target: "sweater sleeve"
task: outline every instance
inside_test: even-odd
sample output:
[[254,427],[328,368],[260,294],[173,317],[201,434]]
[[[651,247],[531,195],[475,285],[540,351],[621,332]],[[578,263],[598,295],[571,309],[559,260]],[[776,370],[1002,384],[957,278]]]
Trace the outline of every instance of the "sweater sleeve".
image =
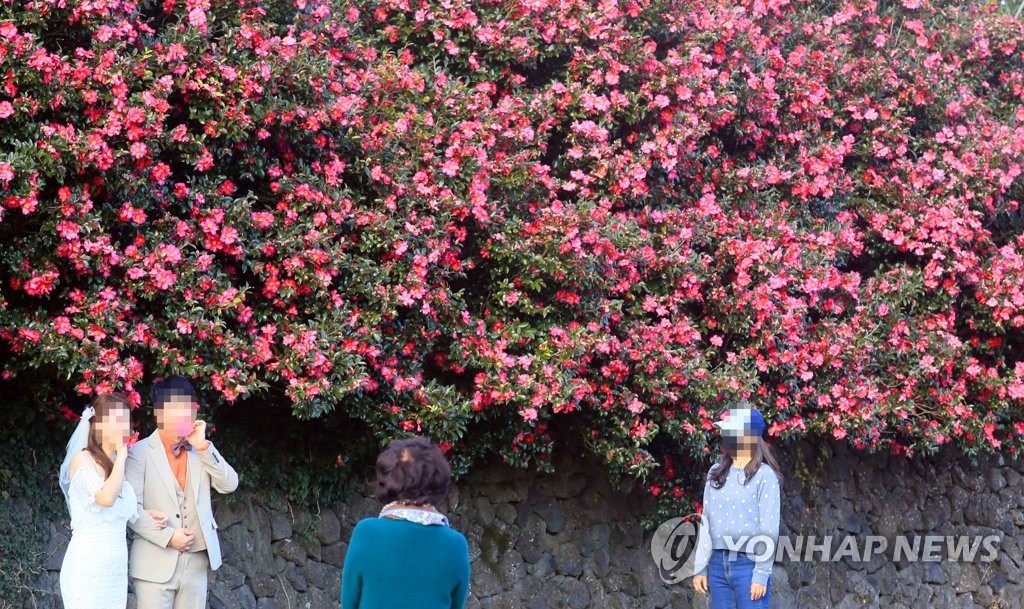
[[770,551],[762,551],[762,555],[756,562],[751,581],[766,586],[770,577],[777,549],[780,525],[781,493],[778,477],[770,467],[759,485],[758,493],[757,526],[757,534],[771,539]]
[[459,575],[457,583],[451,594],[451,609],[464,609],[468,597],[470,582],[470,561],[468,545],[463,538],[464,549],[459,554],[458,559],[458,571]]
[[360,559],[364,542],[362,529],[357,525],[353,531],[343,565],[341,587],[341,609],[359,609],[362,593],[362,573]]

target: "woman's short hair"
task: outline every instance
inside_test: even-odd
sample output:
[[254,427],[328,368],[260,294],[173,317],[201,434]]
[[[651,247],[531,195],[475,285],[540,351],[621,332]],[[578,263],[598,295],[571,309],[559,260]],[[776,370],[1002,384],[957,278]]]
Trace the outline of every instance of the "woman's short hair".
[[378,457],[376,463],[376,499],[385,504],[397,501],[413,504],[439,504],[446,496],[450,487],[451,473],[450,467],[439,446],[422,437],[393,440]]

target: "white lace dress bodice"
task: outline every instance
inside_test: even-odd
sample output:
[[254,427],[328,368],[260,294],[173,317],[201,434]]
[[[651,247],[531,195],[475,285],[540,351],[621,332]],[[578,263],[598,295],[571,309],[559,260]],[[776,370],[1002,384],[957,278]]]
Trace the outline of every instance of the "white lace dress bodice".
[[108,507],[99,505],[95,500],[97,492],[104,486],[104,479],[91,464],[80,467],[71,480],[68,492],[68,499],[71,518],[72,537],[63,561],[60,577],[60,587],[65,609],[124,609],[127,603],[128,559],[126,536],[126,525],[137,518],[137,499],[132,485],[125,480],[113,505]]

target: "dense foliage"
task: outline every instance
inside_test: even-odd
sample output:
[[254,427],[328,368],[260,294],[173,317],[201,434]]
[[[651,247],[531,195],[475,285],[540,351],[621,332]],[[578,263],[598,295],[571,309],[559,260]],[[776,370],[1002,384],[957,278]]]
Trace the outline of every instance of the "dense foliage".
[[816,433],[847,439],[857,447],[911,454],[954,442],[967,450],[1019,450],[1024,432],[1022,160],[1024,156],[1024,39],[1021,24],[996,8],[947,1],[703,0],[508,1],[300,0],[29,1],[0,3],[0,282],[0,330],[8,392],[32,391],[38,407],[57,413],[73,393],[124,389],[138,401],[151,379],[174,371],[194,377],[216,403],[275,395],[301,419],[338,412],[382,440],[401,433],[427,433],[444,443],[460,470],[490,453],[523,467],[546,467],[556,430],[579,437],[615,473],[644,477],[669,510],[688,498],[682,481],[707,457],[712,421],[731,399],[748,394],[769,416],[774,439]]

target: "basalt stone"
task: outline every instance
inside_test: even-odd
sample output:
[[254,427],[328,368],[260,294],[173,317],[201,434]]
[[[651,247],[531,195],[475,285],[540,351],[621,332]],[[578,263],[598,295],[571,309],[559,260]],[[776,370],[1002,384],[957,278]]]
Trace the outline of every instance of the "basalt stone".
[[908,506],[903,512],[900,522],[900,530],[905,531],[917,531],[924,530],[924,520],[920,510],[916,507]]
[[502,556],[498,564],[497,575],[502,582],[506,589],[515,588],[526,574],[526,565],[518,551],[512,550]]
[[290,562],[301,565],[306,559],[307,555],[305,549],[296,541],[292,539],[285,539],[280,541],[274,542],[273,547],[273,551],[274,555],[285,559]]
[[607,502],[603,494],[595,486],[585,487],[579,496],[580,505],[586,510],[591,510],[605,506]]
[[277,582],[278,578],[272,576],[269,574],[262,573],[248,577],[248,586],[257,598],[273,597],[279,593]]
[[544,522],[548,533],[555,534],[559,533],[565,529],[567,521],[560,504],[554,497],[546,492],[542,492],[533,501],[533,509],[541,518]]
[[351,512],[354,517],[353,522],[357,523],[361,520],[370,517],[377,517],[382,507],[381,504],[372,497],[366,496],[356,496],[351,503]]
[[480,603],[481,609],[504,609],[512,607],[518,609],[521,605],[521,600],[518,594],[514,592],[506,592],[500,594],[482,599]]
[[304,508],[291,508],[290,513],[292,520],[292,529],[295,534],[301,534],[307,532],[312,526],[314,519],[310,511]]
[[321,560],[322,562],[338,568],[342,567],[348,545],[345,542],[332,545],[321,548]]
[[938,606],[932,602],[930,590],[922,590],[922,593],[915,597],[909,591],[906,598],[909,600],[911,609],[934,609]]
[[[253,517],[248,524],[239,523],[219,532],[224,561],[239,567],[250,579],[259,573],[274,574],[273,566],[274,560],[269,528],[269,519]],[[255,530],[246,527],[257,527]]]
[[954,486],[947,491],[946,495],[950,502],[951,510],[951,519],[958,520],[966,506],[972,502],[972,495],[966,490],[958,486]]
[[851,571],[846,573],[845,580],[846,588],[862,605],[878,607],[880,594],[879,588],[880,586],[877,578],[870,578],[859,572]]
[[[51,571],[42,571],[32,585],[35,590],[30,594],[26,604],[26,609],[62,609],[63,605],[59,591],[59,573]],[[0,599],[0,607],[13,606],[9,604],[5,604],[7,599]]]
[[924,529],[929,530],[934,530],[941,525],[949,521],[951,509],[949,500],[944,497],[936,497],[929,500],[926,504],[921,507],[921,511]]
[[466,494],[460,486],[452,485],[445,499],[445,505],[446,511],[454,512],[459,511],[464,503],[464,495]]
[[995,493],[1003,489],[1007,483],[1006,478],[1000,469],[996,468],[992,468],[987,471],[987,475],[988,491]]
[[[1024,470],[1019,471],[1014,469],[1011,467],[1006,467],[1001,470],[1005,478],[1008,487],[1012,489],[1019,489],[1024,476],[1021,472]],[[1024,464],[1018,461],[1016,465],[1020,466]]]
[[965,592],[970,593],[976,592],[982,584],[981,567],[975,564],[966,563],[959,566],[960,576],[958,580],[955,580],[955,590],[961,593]]
[[531,564],[536,563],[541,557],[545,553],[542,547],[545,527],[544,523],[536,514],[531,514],[527,517],[525,525],[521,525],[521,531],[515,547],[520,553],[526,563]]
[[992,526],[996,524],[1001,520],[1002,512],[999,500],[996,496],[981,494],[973,498],[963,509],[964,521],[968,524],[974,524],[986,526]]
[[596,576],[603,578],[608,575],[611,567],[611,561],[609,549],[605,545],[594,550],[591,556],[591,568]]
[[930,602],[931,602],[932,607],[940,607],[944,608],[948,607],[952,607],[957,603],[955,590],[948,586],[941,586],[933,588],[934,592]]
[[307,557],[312,560],[318,561],[322,560],[321,554],[322,546],[313,535],[309,529],[306,532],[300,535],[295,538],[304,551]]
[[211,571],[211,576],[224,583],[228,588],[233,590],[242,586],[245,582],[245,575],[237,568],[234,565],[225,563],[216,571]]
[[277,578],[277,591],[274,597],[276,604],[283,609],[291,609],[299,606],[299,592],[295,590],[286,578]]
[[484,566],[477,566],[477,568],[471,570],[471,588],[477,596],[484,597],[494,595],[500,593],[504,587],[499,580],[498,575],[495,568]]
[[[801,606],[799,599],[795,591],[787,585],[786,586],[778,585],[775,575],[772,576],[772,588],[770,602],[771,609],[780,608],[789,608]],[[695,606],[705,607],[707,603]]]
[[535,578],[531,578],[522,584],[521,607],[529,609],[545,609],[556,606],[553,603],[549,605],[549,598],[557,591],[552,578],[539,579]]
[[873,604],[865,604],[860,601],[856,595],[850,594],[844,596],[839,603],[832,605],[836,609],[860,609],[877,608],[880,606],[877,602]]
[[542,578],[553,576],[557,571],[557,565],[553,556],[549,554],[544,554],[534,563],[527,567],[527,573],[533,577]]
[[973,598],[974,598],[975,602],[987,608],[993,606],[993,601],[996,597],[994,592],[991,586],[987,584],[983,584],[978,589]]
[[584,560],[578,549],[574,546],[570,544],[564,544],[557,547],[554,553],[557,569],[560,574],[572,577],[578,577],[582,574],[584,566]]
[[607,547],[611,534],[611,530],[608,524],[604,523],[598,523],[585,530],[580,537],[580,545],[581,551],[584,556],[589,556],[598,549]]
[[577,497],[584,488],[591,484],[591,480],[586,475],[580,474],[573,474],[564,478],[560,485],[554,485],[553,492],[556,498],[561,499],[573,499]]
[[498,504],[495,510],[495,514],[498,519],[507,524],[512,524],[516,523],[517,517],[517,509],[510,504]]
[[257,601],[256,609],[282,609],[277,603],[276,599],[272,598],[258,598]]
[[269,515],[271,530],[271,540],[276,541],[286,539],[291,537],[293,532],[291,519],[287,515],[280,512],[272,511]]
[[496,517],[495,510],[491,502],[485,497],[477,497],[471,502],[472,510],[470,513],[478,522],[486,527],[492,524]]
[[306,592],[308,588],[308,583],[303,572],[298,565],[290,565],[285,572],[285,577],[295,590],[299,592]]
[[924,563],[924,579],[925,583],[946,583],[946,574],[939,565],[939,563]]
[[219,497],[214,504],[214,517],[220,529],[225,529],[245,520],[249,512],[251,506],[247,498],[236,496],[229,497]]
[[304,575],[308,584],[324,591],[330,595],[337,595],[340,590],[340,585],[341,571],[331,565],[313,561],[308,561],[303,568]]
[[51,571],[60,571],[68,545],[70,541],[70,537],[59,530],[51,523],[49,526],[49,535],[44,550],[46,556],[45,569]]
[[257,609],[257,605],[256,598],[250,590],[244,586],[232,591],[233,596],[237,599],[240,609]]
[[521,501],[523,497],[519,495],[517,485],[511,481],[504,481],[490,487],[488,496],[491,502],[495,504],[501,504]]
[[332,597],[324,591],[316,588],[311,588],[305,596],[305,603],[300,606],[304,609],[337,609],[339,602],[339,596]]
[[244,609],[239,601],[230,589],[222,582],[216,582],[209,590],[208,599],[211,609]]
[[555,578],[555,585],[559,595],[557,599],[549,599],[556,602],[552,606],[559,607],[565,607],[573,609],[586,609],[590,602],[590,595],[589,591],[584,583],[577,578]]

